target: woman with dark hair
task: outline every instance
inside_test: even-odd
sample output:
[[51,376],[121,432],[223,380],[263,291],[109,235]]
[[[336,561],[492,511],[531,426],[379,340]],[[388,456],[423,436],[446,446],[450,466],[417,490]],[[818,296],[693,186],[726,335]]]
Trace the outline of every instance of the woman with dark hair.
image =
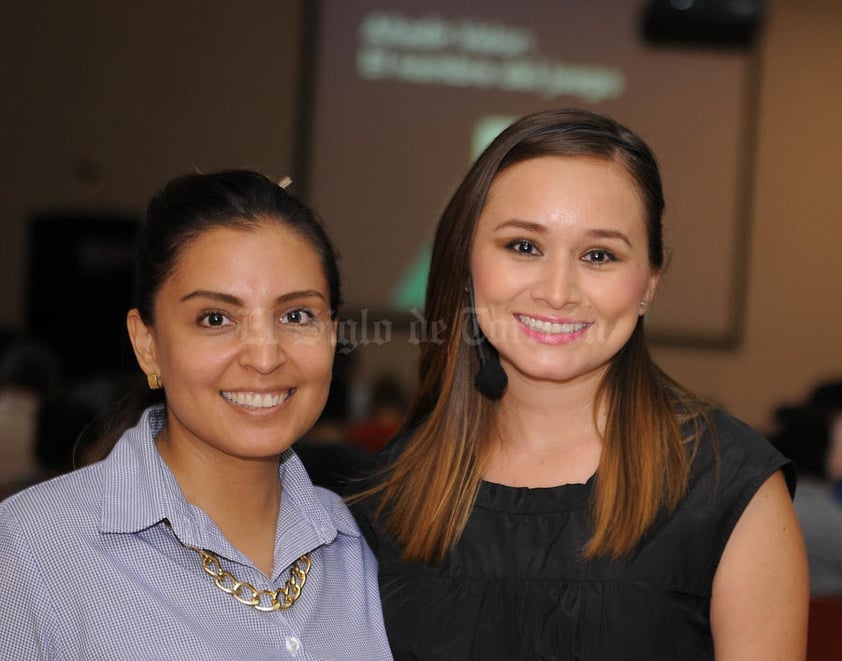
[[396,659],[720,659],[800,659],[806,645],[807,579],[803,545],[790,499],[794,483],[790,463],[748,426],[713,408],[668,377],[650,360],[643,325],[664,266],[661,219],[664,204],[659,171],[651,151],[637,135],[608,118],[582,110],[551,110],[522,118],[497,137],[474,164],[442,214],[435,237],[425,311],[426,320],[446,323],[443,342],[422,344],[419,391],[406,429],[388,449],[386,466],[378,481],[359,495],[358,516],[380,563],[380,583],[387,631]]
[[376,583],[376,563],[349,511],[334,493],[314,487],[290,446],[313,425],[324,405],[330,383],[340,289],[336,258],[328,237],[309,209],[263,175],[246,171],[189,175],[170,182],[150,203],[140,239],[136,283],[136,307],[128,312],[127,325],[136,358],[160,403],[134,416],[104,460],[21,492],[0,504],[0,658],[153,659],[325,658],[354,660],[389,658]]

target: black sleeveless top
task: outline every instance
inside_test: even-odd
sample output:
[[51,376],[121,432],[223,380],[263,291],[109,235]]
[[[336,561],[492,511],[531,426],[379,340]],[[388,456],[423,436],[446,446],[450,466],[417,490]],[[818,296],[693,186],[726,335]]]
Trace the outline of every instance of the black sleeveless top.
[[589,504],[595,480],[549,488],[515,488],[484,482],[464,533],[439,566],[403,563],[394,541],[380,534],[367,506],[357,507],[355,513],[378,559],[382,602],[386,626],[395,659],[456,661],[463,660],[689,661],[714,658],[709,613],[712,582],[722,552],[739,517],[759,486],[772,474],[783,467],[791,493],[794,489],[794,467],[753,429],[719,411],[715,415],[720,460],[717,464],[711,439],[704,437],[691,470],[689,492],[672,515],[663,514],[635,549],[620,560],[600,559],[584,562],[579,557],[590,533]]

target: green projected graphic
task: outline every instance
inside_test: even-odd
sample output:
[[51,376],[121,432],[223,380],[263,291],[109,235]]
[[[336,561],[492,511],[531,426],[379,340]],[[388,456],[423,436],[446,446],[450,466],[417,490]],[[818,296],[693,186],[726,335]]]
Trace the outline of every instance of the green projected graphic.
[[393,291],[391,298],[391,304],[393,308],[404,310],[413,309],[423,309],[427,281],[429,273],[431,254],[431,246],[428,241],[422,248]]
[[[391,304],[394,309],[406,310],[423,308],[431,256],[431,245],[429,240],[421,249],[394,289],[391,295]],[[470,160],[472,163],[494,138],[516,119],[512,116],[489,116],[478,120],[472,132]]]

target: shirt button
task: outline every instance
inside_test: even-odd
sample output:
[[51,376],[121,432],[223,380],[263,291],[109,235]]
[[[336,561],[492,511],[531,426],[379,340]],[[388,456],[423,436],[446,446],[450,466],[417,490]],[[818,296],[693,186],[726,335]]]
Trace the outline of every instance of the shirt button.
[[293,636],[289,636],[285,638],[285,644],[287,651],[294,655],[300,651],[301,645],[301,641],[297,638]]

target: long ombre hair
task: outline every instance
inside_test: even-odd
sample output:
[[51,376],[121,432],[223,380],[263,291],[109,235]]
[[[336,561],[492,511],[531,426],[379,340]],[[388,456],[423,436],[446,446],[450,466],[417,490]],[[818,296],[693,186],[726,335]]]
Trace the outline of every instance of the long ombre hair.
[[[636,135],[610,118],[582,110],[561,108],[525,116],[500,134],[476,161],[447,205],[436,230],[425,304],[425,319],[445,323],[443,342],[421,344],[419,391],[410,413],[411,434],[401,452],[386,469],[379,483],[359,496],[377,498],[376,512],[386,533],[392,535],[402,547],[405,561],[439,562],[460,537],[474,505],[488,454],[487,444],[494,422],[496,404],[476,391],[472,378],[480,366],[470,332],[465,292],[476,225],[495,177],[516,163],[544,156],[583,156],[621,163],[636,185],[644,205],[650,267],[657,272],[663,269],[665,260],[662,233],[663,194],[659,170],[650,148]],[[595,411],[605,408],[607,417],[592,507],[592,535],[582,554],[586,559],[601,555],[619,557],[633,549],[663,508],[673,510],[687,490],[690,465],[708,414],[706,405],[663,373],[652,361],[645,340],[642,316],[628,341],[612,360],[596,394]]]

